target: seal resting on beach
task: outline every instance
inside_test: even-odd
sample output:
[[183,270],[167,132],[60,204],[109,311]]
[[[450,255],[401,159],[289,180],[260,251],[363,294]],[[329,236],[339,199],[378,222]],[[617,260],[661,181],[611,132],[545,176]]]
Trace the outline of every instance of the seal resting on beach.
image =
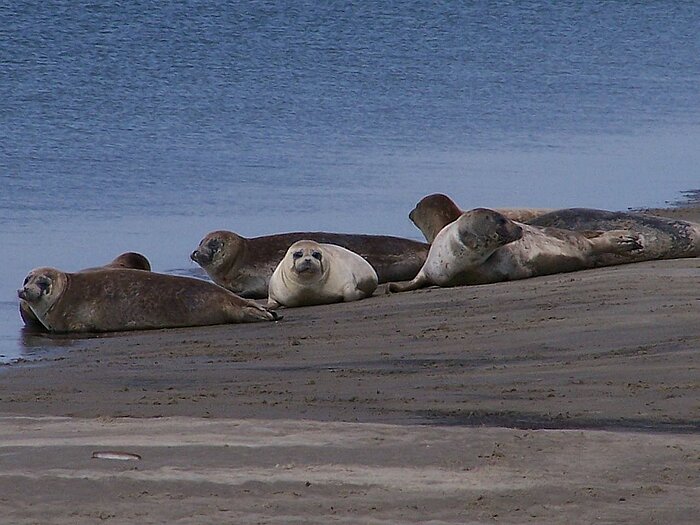
[[[604,266],[660,259],[670,259],[700,256],[700,224],[642,213],[620,212],[583,208],[570,208],[549,211],[534,209],[530,209],[530,218],[525,221],[528,225],[546,228],[548,227],[581,232],[591,237],[596,232],[616,230],[628,230],[642,239],[644,249],[625,253],[608,253],[599,255],[596,260],[597,266]],[[441,194],[434,194],[423,198],[410,213],[409,217],[429,241],[445,226],[460,217],[462,210],[448,197]]]
[[[110,269],[133,269],[147,271],[151,271],[151,265],[148,259],[144,255],[134,252],[125,252],[118,256],[109,263],[103,266],[87,268],[79,271],[87,272]],[[43,330],[44,326],[36,317],[29,306],[24,300],[20,299],[19,303],[20,315],[25,325],[29,328]]]
[[627,253],[641,248],[638,237],[630,232],[622,230],[604,232],[591,238],[582,233],[552,228],[540,228],[512,221],[496,211],[483,208],[478,208],[462,214],[438,233],[433,242],[425,264],[416,277],[408,283],[391,283],[388,290],[394,292],[412,290],[426,286],[435,285],[446,287],[462,285],[491,283],[592,268],[598,264],[600,255],[611,253]]
[[343,247],[330,244],[322,244],[309,240],[300,240],[291,245],[284,257],[273,272],[269,284],[268,308],[283,306],[291,307],[354,301],[370,296],[378,286],[378,277],[372,266],[359,255]]
[[300,232],[250,238],[246,238],[229,231],[214,231],[204,237],[196,250],[192,252],[191,259],[200,265],[215,283],[244,297],[255,298],[268,298],[269,280],[278,264],[292,244],[300,240],[311,240],[320,243],[337,245],[356,253],[365,258],[376,271],[379,283],[409,280],[415,277],[425,261],[429,248],[426,243],[390,236],[344,234],[317,232]]
[[276,320],[278,315],[251,301],[242,298],[214,284],[198,279],[168,275],[131,269],[107,269],[84,272],[66,273],[54,268],[45,267],[31,270],[18,293],[19,298],[25,301],[46,330],[57,333],[118,331],[180,327]]

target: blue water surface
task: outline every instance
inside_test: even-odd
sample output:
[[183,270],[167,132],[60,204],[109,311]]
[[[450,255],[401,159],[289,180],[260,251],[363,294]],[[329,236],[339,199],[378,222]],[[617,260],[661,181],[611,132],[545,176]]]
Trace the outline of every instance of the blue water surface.
[[700,184],[700,4],[692,1],[664,2],[310,2],[152,2],[134,0],[129,2],[23,1],[0,5],[0,243],[6,254],[0,281],[0,361],[53,349],[51,338],[28,344],[21,331],[15,292],[30,268],[47,265],[69,270],[106,263],[123,250],[144,252],[158,271],[194,269],[187,256],[206,232],[223,227],[249,236],[292,230],[320,230],[392,234],[420,238],[406,215],[421,196],[438,191],[452,195],[463,206],[585,206],[614,209],[663,205]]

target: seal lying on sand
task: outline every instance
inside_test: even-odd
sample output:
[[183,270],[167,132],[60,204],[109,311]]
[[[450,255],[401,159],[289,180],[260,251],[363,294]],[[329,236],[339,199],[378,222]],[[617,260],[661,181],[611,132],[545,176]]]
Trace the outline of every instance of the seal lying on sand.
[[214,284],[197,279],[129,269],[111,269],[72,273],[66,273],[54,268],[45,267],[31,270],[17,294],[26,303],[47,331],[60,333],[77,332],[100,332],[164,328],[276,320],[278,315],[251,301],[246,300]]
[[584,269],[596,266],[601,255],[609,253],[627,253],[641,248],[638,237],[626,231],[614,230],[590,238],[582,233],[556,229],[535,227],[513,221],[493,210],[479,208],[463,213],[460,217],[443,228],[434,239],[426,262],[416,277],[408,283],[390,283],[389,290],[393,292],[411,290],[430,285],[449,286],[489,283]]
[[196,262],[204,269],[214,282],[244,297],[257,298],[267,298],[270,277],[278,264],[292,244],[300,240],[311,240],[320,243],[337,245],[356,253],[365,258],[372,266],[376,272],[380,283],[392,281],[410,280],[417,274],[425,261],[429,248],[427,244],[407,239],[389,236],[342,234],[318,232],[305,232],[289,233],[252,238],[246,238],[229,231],[214,231],[205,236],[197,248],[191,255],[191,259]]
[[[103,266],[88,268],[79,271],[86,272],[109,269],[133,269],[147,271],[151,271],[151,265],[148,259],[144,255],[134,252],[125,252],[118,256],[109,263]],[[34,314],[26,301],[20,299],[19,303],[20,315],[25,325],[29,328],[40,330],[44,330],[44,327]]]
[[330,244],[322,244],[308,240],[302,240],[294,243],[274,271],[269,282],[269,291],[268,308],[275,308],[281,305],[291,307],[354,301],[370,296],[378,286],[377,274],[371,265],[359,255],[342,247]]
[[[538,213],[545,210],[532,210],[532,215],[527,224],[540,227],[550,227],[581,232],[589,236],[594,232],[617,230],[627,230],[641,237],[645,249],[626,253],[613,253],[601,254],[597,259],[597,265],[603,266],[659,259],[670,259],[700,256],[700,224],[641,213],[619,212],[582,208],[570,208],[550,211],[546,213]],[[445,226],[456,219],[462,214],[459,208],[447,195],[435,194],[423,198],[410,213],[409,217],[429,241]]]
[[643,239],[644,250],[624,255],[608,254],[600,258],[600,264],[608,265],[658,259],[669,259],[695,257],[700,256],[700,224],[686,221],[640,213],[620,212],[582,208],[556,210],[532,219],[528,224],[540,227],[551,227],[577,231],[602,231],[621,229],[632,231]]

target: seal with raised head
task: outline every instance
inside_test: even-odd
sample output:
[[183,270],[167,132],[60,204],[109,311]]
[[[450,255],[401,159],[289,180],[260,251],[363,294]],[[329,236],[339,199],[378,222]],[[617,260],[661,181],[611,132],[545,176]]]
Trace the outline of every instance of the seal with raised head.
[[[431,243],[443,227],[459,218],[465,212],[457,206],[452,199],[443,194],[431,194],[421,199],[409,214],[409,219],[420,229],[427,241]],[[498,208],[494,210],[513,221],[527,223],[531,220],[554,210],[551,209],[539,208]]]
[[408,283],[390,283],[389,290],[393,292],[412,290],[426,286],[435,285],[444,287],[474,284],[483,284],[586,269],[598,265],[600,256],[610,253],[628,253],[642,248],[638,236],[624,230],[609,231],[590,237],[582,233],[552,228],[540,228],[513,221],[493,210],[478,208],[464,213],[460,217],[443,228],[435,237],[425,264],[416,277]]
[[54,268],[44,267],[31,270],[18,293],[19,298],[25,301],[46,330],[57,333],[121,331],[180,327],[276,320],[279,316],[254,302],[242,298],[214,284],[199,279],[168,275],[131,269],[110,269],[85,272],[67,273]]
[[[549,227],[581,232],[588,236],[594,236],[598,232],[616,230],[628,230],[643,240],[644,249],[625,253],[609,253],[598,256],[596,260],[599,266],[631,263],[649,260],[683,258],[700,256],[700,224],[681,220],[644,213],[630,212],[618,212],[585,208],[566,208],[557,210],[523,209],[529,212],[521,214],[528,220],[522,221],[532,226],[545,228]],[[423,198],[408,216],[423,233],[427,240],[431,240],[443,227],[457,219],[462,214],[459,208],[447,195],[435,194]]]
[[[135,252],[125,252],[118,256],[109,263],[103,266],[87,268],[79,271],[84,272],[88,272],[100,270],[119,269],[131,269],[147,271],[151,271],[151,265],[148,259],[142,254]],[[26,301],[19,299],[19,305],[20,315],[25,325],[34,330],[44,330],[44,327],[34,314]]]
[[377,274],[371,265],[359,255],[341,246],[319,243],[309,240],[300,240],[291,245],[284,257],[273,272],[269,284],[268,308],[283,306],[292,307],[354,301],[370,296],[378,286]]
[[246,238],[229,231],[215,231],[206,235],[191,255],[191,259],[199,264],[214,282],[244,297],[255,298],[267,298],[270,277],[278,264],[292,244],[300,240],[311,240],[320,243],[340,246],[358,254],[367,260],[377,273],[379,283],[409,280],[415,277],[425,261],[429,247],[426,243],[391,236],[343,234],[319,232],[300,232],[250,238]]

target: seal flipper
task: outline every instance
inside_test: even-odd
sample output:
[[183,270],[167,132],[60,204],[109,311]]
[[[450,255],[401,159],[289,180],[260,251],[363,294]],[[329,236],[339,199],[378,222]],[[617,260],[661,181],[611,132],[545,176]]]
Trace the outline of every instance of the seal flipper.
[[406,282],[395,282],[387,284],[387,292],[392,293],[397,292],[401,292],[410,291],[425,287],[430,285],[429,281],[425,274],[421,271],[413,280]]
[[594,238],[589,238],[594,254],[610,253],[623,255],[633,252],[638,252],[644,248],[642,236],[634,231],[628,230],[611,230],[602,233]]

